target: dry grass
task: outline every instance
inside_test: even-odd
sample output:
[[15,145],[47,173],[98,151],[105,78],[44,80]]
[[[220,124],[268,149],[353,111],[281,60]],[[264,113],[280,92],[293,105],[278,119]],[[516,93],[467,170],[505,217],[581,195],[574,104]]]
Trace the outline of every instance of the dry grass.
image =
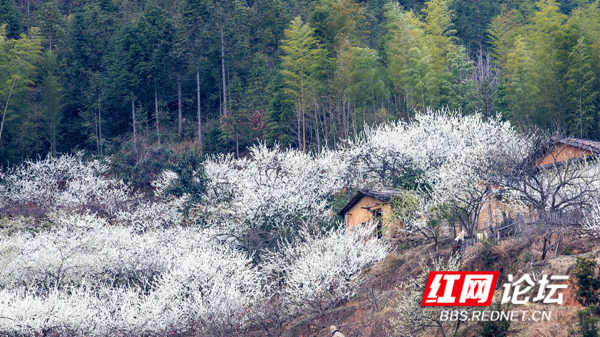
[[[448,256],[452,250],[451,242],[443,240],[437,252],[433,243],[398,250],[391,254],[382,262],[365,271],[370,279],[360,291],[356,299],[344,305],[347,309],[339,308],[340,311],[309,323],[296,331],[298,335],[290,334],[290,336],[329,336],[327,327],[333,323],[348,337],[383,337],[388,336],[389,319],[395,315],[395,309],[398,294],[395,290],[402,282],[420,273],[419,263],[421,259],[429,260],[433,257]],[[506,281],[506,275],[510,273],[518,275],[526,273],[570,274],[575,263],[575,255],[600,259],[600,240],[587,236],[582,237],[581,233],[573,232],[564,237],[564,245],[559,250],[556,258],[549,252],[545,261],[540,261],[541,253],[541,241],[536,239],[541,233],[533,233],[525,238],[507,239],[490,246],[487,254],[480,244],[469,248],[463,255],[467,263],[463,270],[483,270],[487,264],[489,270],[500,270],[504,278],[500,280],[495,296],[502,296],[502,283]],[[574,299],[574,290],[570,287],[563,292],[565,306],[533,306],[526,308],[511,308],[515,310],[540,310],[553,311],[550,321],[539,322],[527,321],[513,321],[508,336],[557,337],[579,336],[577,312],[580,307]],[[471,322],[467,325],[462,325],[458,335],[462,337],[479,337],[480,326],[475,322]],[[374,292],[379,310],[374,310],[372,298]],[[431,334],[423,334],[423,336],[436,336],[437,330],[431,330]],[[568,255],[562,254],[565,248]]]
[[557,310],[552,310],[552,316],[549,321],[541,322],[521,322],[525,331],[527,336],[546,337],[561,337],[578,336],[578,328],[577,324],[578,320],[576,310],[576,308],[564,307]]

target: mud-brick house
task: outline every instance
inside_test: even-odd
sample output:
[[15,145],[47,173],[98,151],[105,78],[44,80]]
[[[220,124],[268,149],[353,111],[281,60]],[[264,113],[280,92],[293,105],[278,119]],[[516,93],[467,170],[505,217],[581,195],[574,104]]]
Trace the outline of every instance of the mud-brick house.
[[355,227],[361,225],[377,223],[377,230],[378,236],[394,237],[398,234],[396,230],[399,224],[391,223],[392,208],[391,210],[390,202],[394,197],[403,195],[404,192],[392,189],[380,188],[378,189],[360,189],[352,199],[340,210],[338,214],[344,217],[346,226],[351,230]]
[[565,138],[563,139],[554,139],[550,146],[545,149],[541,149],[537,155],[538,159],[533,164],[534,167],[539,167],[579,158],[583,159],[583,158],[600,154],[600,142],[588,140],[572,138]]
[[[595,141],[573,138],[554,138],[548,145],[543,148],[538,149],[531,161],[533,169],[542,169],[548,165],[552,165],[572,160],[584,160],[600,155],[600,141]],[[502,198],[502,193],[494,193],[490,193],[490,197],[484,203],[479,214],[478,228],[483,229],[496,224],[502,222],[505,215],[509,215],[513,216],[518,215],[525,218],[529,215],[519,210],[512,205],[506,203]],[[503,189],[497,185],[494,192]]]

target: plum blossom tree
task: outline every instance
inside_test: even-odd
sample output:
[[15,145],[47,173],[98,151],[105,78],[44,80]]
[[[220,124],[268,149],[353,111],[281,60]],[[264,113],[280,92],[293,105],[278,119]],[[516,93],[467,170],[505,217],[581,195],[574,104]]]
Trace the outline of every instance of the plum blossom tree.
[[346,149],[346,157],[360,164],[356,167],[358,179],[367,179],[373,183],[391,185],[394,177],[417,171],[426,173],[425,182],[435,183],[437,174],[450,166],[459,169],[466,165],[491,165],[483,160],[494,158],[500,155],[510,155],[527,154],[532,148],[530,140],[520,134],[507,122],[502,122],[500,117],[485,119],[479,114],[464,116],[443,110],[417,114],[411,123],[399,122],[386,123],[375,127],[367,127],[363,136],[350,141]]
[[503,171],[501,176],[498,176],[499,182],[508,188],[518,193],[523,201],[532,206],[541,218],[545,214],[571,212],[578,210],[584,211],[593,207],[600,191],[600,167],[597,158],[588,158],[583,160],[579,159],[566,160],[541,166],[534,166],[528,161],[524,161],[508,170]]
[[[384,258],[389,251],[389,246],[379,240],[366,240],[369,229],[349,234],[344,228],[314,235],[303,232],[301,241],[282,243],[282,251],[272,254],[269,263],[260,268],[252,263],[252,258],[232,245],[224,245],[213,240],[215,231],[180,228],[163,229],[141,233],[131,228],[109,225],[105,220],[89,215],[64,215],[54,230],[33,236],[23,233],[1,239],[0,259],[3,263],[0,278],[0,332],[10,334],[52,333],[80,335],[156,335],[168,330],[194,331],[200,335],[217,336],[244,327],[272,296],[277,293],[288,313],[326,312],[342,301],[351,298],[363,280],[360,273],[363,269]],[[283,283],[273,277],[272,271],[286,274]]]
[[49,156],[42,160],[34,161],[28,160],[18,167],[0,173],[0,207],[6,207],[10,205],[27,205],[36,204],[46,209],[50,209],[63,207],[96,206],[108,210],[114,210],[119,204],[131,201],[134,197],[140,197],[132,192],[130,186],[119,179],[108,178],[105,174],[109,169],[108,163],[98,160],[84,161],[83,152],[79,152],[73,155],[64,155],[57,158]]
[[230,247],[215,246],[210,249],[198,249],[184,258],[179,260],[177,266],[161,276],[157,284],[156,295],[163,299],[168,299],[171,303],[168,308],[180,317],[183,321],[194,322],[192,326],[195,330],[210,332],[214,337],[224,330],[233,330],[238,326],[242,325],[248,320],[250,313],[259,302],[267,300],[263,287],[267,287],[265,275],[252,265],[252,261],[245,253]]
[[[353,297],[364,280],[362,271],[385,258],[391,247],[382,240],[369,239],[373,229],[363,228],[350,232],[345,228],[322,230],[333,226],[330,199],[344,187],[395,186],[399,177],[416,174],[420,210],[426,217],[433,206],[445,204],[466,209],[470,219],[476,219],[477,202],[469,207],[468,201],[485,193],[487,187],[481,182],[493,174],[493,163],[505,162],[509,165],[532,150],[531,139],[518,133],[498,117],[484,120],[481,115],[461,116],[445,111],[417,114],[411,123],[391,123],[368,128],[361,137],[351,140],[342,148],[313,154],[279,147],[269,148],[262,144],[250,149],[251,159],[223,155],[212,157],[203,162],[207,188],[182,189],[176,195],[169,192],[180,175],[166,170],[154,184],[154,197],[148,200],[122,181],[107,176],[108,164],[97,160],[85,161],[82,153],[28,162],[17,168],[0,172],[0,208],[38,206],[43,215],[39,221],[26,212],[0,216],[1,225],[14,230],[0,232],[0,334],[11,335],[43,334],[116,336],[169,334],[177,331],[203,336],[218,336],[243,331],[276,317],[280,327],[302,314],[318,317]],[[428,222],[411,215],[412,227],[425,226]],[[40,221],[44,224],[33,231],[25,230],[28,222]],[[415,329],[427,329],[422,318],[412,320]],[[183,211],[195,199],[192,212]],[[201,179],[188,172],[189,179]],[[185,194],[192,190],[202,196]]]
[[271,150],[263,144],[250,148],[252,159],[236,159],[231,155],[220,155],[206,160],[205,167],[209,182],[207,187],[206,210],[227,215],[241,222],[264,219],[279,224],[283,224],[300,219],[310,222],[329,214],[327,207],[327,197],[343,188],[338,159],[335,153],[330,152],[320,155],[312,155],[289,149],[283,150],[276,146]]
[[[48,243],[49,235],[35,239],[12,241],[13,246],[0,248],[2,258],[11,262],[3,270],[0,298],[0,331],[13,333],[19,331],[31,333],[78,331],[82,334],[115,335],[138,335],[144,333],[157,334],[173,326],[180,330],[193,329],[212,336],[225,327],[233,328],[242,325],[254,303],[263,297],[264,276],[252,263],[246,254],[233,248],[214,244],[209,240],[211,233],[196,233],[190,230],[140,234],[131,231],[107,228],[78,235],[62,232],[54,233],[53,242]],[[68,317],[71,307],[80,311],[75,317]],[[37,307],[28,309],[31,304]]]
[[[419,189],[428,197],[427,203],[430,207],[439,204],[449,204],[463,215],[461,223],[469,233],[473,232],[484,197],[491,191],[487,181],[496,174],[498,168],[514,164],[530,155],[534,147],[534,137],[517,132],[508,122],[502,122],[500,116],[485,119],[479,114],[464,116],[447,111],[428,112],[416,115],[411,123],[398,122],[385,124],[372,128],[367,128],[363,136],[348,143],[344,157],[357,164],[352,167],[355,184],[362,182],[373,185],[393,186],[398,177],[418,174],[415,178]],[[426,223],[418,219],[413,227],[417,229]]]
[[205,225],[219,228],[226,235],[234,236],[243,247],[251,252],[256,252],[255,259],[260,259],[260,252],[277,246],[277,239],[293,236],[302,226],[330,222],[333,213],[329,206],[329,198],[345,186],[347,169],[336,151],[328,151],[315,155],[289,149],[284,150],[277,146],[271,149],[262,144],[249,149],[253,159],[235,159],[230,155],[222,155],[210,158],[205,161],[205,170],[207,181],[206,195],[202,197],[203,202],[199,207],[203,216],[201,220]]
[[398,179],[412,175],[421,191],[429,198],[428,204],[451,203],[464,214],[464,225],[470,233],[476,220],[483,200],[489,189],[484,182],[495,173],[495,164],[514,163],[515,159],[528,156],[533,149],[533,138],[518,132],[507,122],[502,122],[500,116],[486,119],[480,114],[464,116],[446,110],[417,114],[411,123],[397,122],[386,123],[375,127],[366,127],[363,135],[351,140],[341,149],[313,155],[290,149],[284,151],[277,146],[271,149],[261,144],[250,149],[252,159],[235,159],[231,156],[217,156],[206,161],[206,172],[209,182],[202,210],[218,219],[218,223],[233,223],[233,227],[243,229],[267,222],[278,228],[283,225],[288,229],[291,223],[313,223],[320,220],[328,220],[332,214],[327,206],[328,199],[345,187],[383,186],[396,187]]
[[395,336],[409,337],[420,336],[428,332],[439,331],[442,336],[446,336],[446,332],[451,325],[454,325],[453,332],[457,331],[459,325],[452,321],[442,320],[440,313],[443,310],[453,310],[468,311],[469,307],[422,307],[421,304],[428,276],[430,271],[459,271],[462,267],[465,261],[461,260],[461,256],[457,253],[451,255],[447,258],[441,257],[431,257],[431,265],[423,258],[419,263],[422,272],[417,276],[411,278],[398,290],[400,297],[398,304],[395,310],[398,317],[390,319],[391,327],[391,333]]
[[311,233],[306,230],[301,231],[300,236],[296,243],[282,242],[279,251],[271,253],[267,258],[267,268],[278,274],[283,276],[284,285],[278,291],[284,300],[284,306],[295,312],[304,312],[322,314],[333,308],[343,301],[351,298],[365,279],[360,273],[364,269],[384,259],[391,250],[391,246],[381,240],[369,239],[374,230],[373,226],[358,228],[352,232],[345,227],[338,229],[333,229],[327,232]]

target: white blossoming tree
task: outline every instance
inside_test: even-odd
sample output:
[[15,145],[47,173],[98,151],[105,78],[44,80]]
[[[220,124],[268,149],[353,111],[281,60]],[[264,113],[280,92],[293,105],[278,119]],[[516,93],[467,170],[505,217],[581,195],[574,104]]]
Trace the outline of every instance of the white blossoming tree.
[[0,207],[20,205],[30,206],[36,204],[46,209],[66,207],[94,206],[111,211],[122,203],[128,202],[139,196],[132,193],[131,188],[121,180],[105,177],[109,168],[108,163],[97,160],[86,161],[83,157],[83,151],[73,155],[65,155],[58,157],[49,156],[45,159],[36,161],[27,160],[20,166],[0,173]]
[[[520,134],[507,122],[501,122],[500,117],[485,119],[479,114],[464,116],[446,111],[430,112],[417,114],[411,123],[396,122],[366,129],[364,136],[348,143],[345,157],[358,164],[353,167],[356,185],[363,183],[382,186],[395,186],[400,177],[413,177],[421,191],[427,195],[429,205],[450,204],[462,217],[462,224],[469,233],[473,232],[484,197],[490,192],[489,178],[494,176],[499,168],[514,164],[530,155],[534,146],[534,137]],[[424,226],[426,222],[421,219],[414,223],[412,227]]]
[[306,230],[302,231],[296,243],[286,242],[282,243],[278,252],[269,254],[267,268],[282,276],[284,283],[279,292],[290,311],[305,312],[322,314],[344,301],[350,299],[364,280],[360,273],[364,269],[384,259],[390,251],[390,246],[381,240],[370,239],[374,228],[358,228],[352,232],[345,228],[331,230],[327,232],[311,233]]
[[459,254],[453,254],[446,258],[442,257],[431,257],[431,265],[423,258],[419,263],[421,272],[418,276],[409,278],[398,290],[399,296],[398,304],[395,309],[397,317],[390,320],[391,326],[391,332],[394,336],[405,337],[410,337],[421,336],[425,333],[435,333],[439,332],[443,336],[447,336],[448,330],[457,331],[459,326],[456,322],[447,320],[442,320],[440,313],[444,310],[450,311],[453,310],[468,311],[469,307],[422,307],[421,304],[428,276],[430,271],[460,271],[464,262]]
[[[468,201],[483,194],[487,187],[481,183],[492,171],[493,162],[528,154],[532,143],[498,118],[485,120],[480,115],[462,116],[444,111],[418,114],[411,123],[391,123],[367,129],[362,137],[349,141],[344,147],[315,154],[305,154],[296,150],[258,145],[250,149],[250,158],[238,159],[225,155],[211,157],[204,161],[202,176],[188,167],[166,171],[153,183],[154,197],[147,198],[122,181],[108,176],[108,164],[97,160],[85,161],[82,153],[28,162],[19,167],[0,173],[0,210],[16,210],[0,215],[0,227],[12,229],[0,231],[0,335],[42,334],[111,336],[158,335],[179,332],[210,336],[234,333],[261,326],[271,335],[271,320],[278,316],[277,331],[301,315],[320,316],[354,297],[364,280],[363,270],[384,259],[391,247],[382,240],[371,239],[372,227],[350,232],[342,226],[333,226],[332,198],[344,188],[359,188],[367,186],[398,186],[402,177],[413,176],[422,213],[427,217],[430,207],[445,204],[466,208],[476,219],[477,205],[469,206]],[[411,217],[417,227],[427,223],[415,215]],[[26,224],[35,220],[42,223],[32,231]]]

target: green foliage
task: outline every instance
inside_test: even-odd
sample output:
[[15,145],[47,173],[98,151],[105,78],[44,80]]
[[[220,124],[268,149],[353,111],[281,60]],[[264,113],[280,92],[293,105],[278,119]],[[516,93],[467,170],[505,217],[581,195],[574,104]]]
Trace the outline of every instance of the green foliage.
[[38,11],[38,23],[43,35],[45,39],[45,45],[51,53],[64,35],[64,28],[63,17],[58,6],[58,3],[54,0],[43,2]]
[[594,315],[596,311],[596,307],[594,305],[590,305],[590,306],[584,309],[577,311],[577,313],[579,320],[579,330],[583,337],[597,337],[600,335],[599,332],[598,323],[599,319]]
[[277,50],[279,42],[283,34],[285,28],[290,20],[289,15],[285,8],[284,4],[279,0],[254,0],[252,7],[253,14],[252,18],[253,22],[250,26],[252,33],[250,34],[251,44],[255,46],[255,50],[264,52],[267,54],[271,54]]
[[337,215],[335,220],[340,223],[344,223],[345,221],[344,216],[337,214],[349,201],[352,195],[354,195],[356,191],[351,189],[346,189],[332,196],[329,202],[329,208]]
[[354,47],[350,40],[346,39],[342,43],[338,52],[336,63],[337,67],[335,78],[336,87],[347,97],[346,101],[355,107],[354,116],[357,120],[373,123],[381,123],[387,116],[377,116],[373,110],[389,97],[389,92],[385,84],[385,70],[382,66],[381,60],[378,54],[375,50],[368,48]]
[[290,146],[294,140],[291,134],[291,130],[294,113],[294,100],[284,91],[285,85],[283,74],[277,73],[271,82],[268,89],[272,94],[266,114],[264,131],[263,135],[267,144],[271,146],[277,142],[284,147]]
[[284,78],[285,83],[284,92],[293,99],[295,111],[299,121],[299,126],[302,119],[302,132],[298,126],[298,142],[297,146],[306,151],[306,118],[311,92],[316,89],[319,69],[326,56],[326,50],[319,48],[318,41],[315,37],[313,28],[308,24],[303,23],[300,17],[296,17],[285,31],[281,47],[283,53],[282,60],[282,68],[281,72]]
[[153,145],[142,148],[137,156],[131,147],[123,146],[121,150],[113,156],[111,164],[111,169],[110,173],[120,179],[132,184],[138,189],[147,190],[151,190],[151,182],[158,179],[164,170],[172,170],[178,174],[177,170],[183,170],[183,168],[177,168],[179,159],[187,162],[191,165],[200,165],[201,159],[196,150],[187,147],[161,146]]
[[[45,124],[39,124],[40,118],[35,107],[29,111],[23,108],[28,99],[27,95],[31,92],[37,79],[37,64],[40,60],[41,50],[41,39],[39,29],[33,27],[26,33],[21,34],[20,39],[6,39],[4,25],[0,30],[0,98],[2,113],[0,125],[0,155],[10,155],[14,151],[18,153],[37,154],[28,149],[28,141],[36,137],[39,129]],[[5,146],[13,139],[17,139],[10,148]],[[21,128],[25,125],[32,127]],[[35,114],[35,121],[31,118]]]
[[[447,108],[467,115],[481,110],[488,117],[502,112],[503,118],[522,128],[541,127],[570,136],[600,140],[600,80],[600,11],[598,2],[557,0],[526,1],[406,0],[396,3],[383,0],[294,0],[204,1],[200,0],[123,2],[92,0],[81,2],[49,0],[33,4],[0,0],[0,26],[5,30],[0,43],[0,103],[8,108],[0,137],[0,161],[17,162],[32,156],[84,149],[100,155],[115,154],[130,143],[136,123],[136,139],[153,142],[202,138],[204,153],[235,152],[244,155],[246,146],[263,141],[270,146],[276,143],[312,151],[333,148],[362,131],[365,124],[402,119],[409,122],[416,110]],[[485,56],[489,48],[492,64],[485,70],[477,59],[478,50]],[[39,57],[51,53],[55,59],[50,65]],[[15,78],[14,94],[7,98]]]
[[586,138],[590,138],[592,134],[597,117],[596,111],[598,96],[598,92],[597,79],[594,70],[595,63],[593,59],[592,49],[590,45],[586,43],[584,37],[581,37],[568,55],[569,67],[566,76],[567,91],[571,113],[569,116],[571,120],[570,127],[570,133],[575,134],[579,133],[579,137]]
[[5,25],[6,32],[8,39],[17,39],[21,35],[22,29],[21,15],[16,5],[16,2],[12,0],[0,0],[0,26]]
[[598,305],[600,301],[598,294],[598,290],[600,290],[600,276],[596,270],[597,268],[597,264],[595,260],[579,257],[577,257],[575,269],[573,271],[574,283],[577,289],[576,292],[576,298],[579,303],[584,306],[594,305]]
[[183,152],[175,154],[166,166],[166,168],[178,174],[178,178],[170,187],[166,189],[165,194],[180,197],[187,193],[190,197],[186,204],[185,212],[188,212],[193,205],[201,202],[201,196],[205,193],[206,178],[202,164],[202,155],[197,149],[190,152]]
[[502,8],[502,14],[492,20],[489,31],[494,55],[503,73],[498,104],[505,116],[515,124],[525,127],[536,125],[554,130],[572,136],[596,139],[600,136],[598,132],[598,92],[597,73],[598,54],[593,47],[599,36],[600,15],[597,2],[592,4],[580,3],[569,9],[554,0],[537,1],[534,8],[530,2],[520,1],[511,10],[506,6]]
[[321,0],[314,8],[310,23],[314,27],[317,38],[322,42],[324,47],[331,53],[340,47],[345,41],[349,41],[354,47],[362,43],[365,37],[368,32],[365,11],[355,0],[348,0],[335,1],[327,0]]
[[501,6],[501,2],[493,0],[482,0],[478,1],[460,0],[455,0],[451,3],[450,7],[455,13],[454,21],[457,32],[457,37],[469,48],[476,49],[481,45],[485,46],[490,42],[487,34],[487,29],[493,18],[500,13]]
[[479,248],[479,252],[482,260],[483,260],[485,270],[493,270],[494,264],[495,259],[492,253],[492,244],[493,243],[488,240],[482,240],[481,244]]
[[437,207],[433,207],[429,212],[429,215],[426,220],[426,225],[427,229],[431,235],[434,240],[437,250],[438,241],[442,234],[445,221],[445,217],[443,215],[443,210],[441,210]]
[[393,197],[390,201],[390,206],[392,211],[390,216],[392,221],[397,222],[401,224],[406,224],[415,218],[416,214],[420,210],[421,202],[418,196],[414,193],[407,191],[401,195]]
[[58,77],[55,72],[56,66],[56,57],[49,51],[44,57],[42,64],[40,68],[43,70],[42,79],[42,104],[46,111],[45,112],[50,121],[49,125],[50,131],[51,154],[56,157],[57,151],[57,133],[58,125],[61,121],[61,112],[62,88]]
[[452,109],[470,111],[474,110],[479,107],[467,104],[474,92],[474,87],[470,79],[470,74],[472,70],[472,63],[468,58],[464,47],[457,45],[453,36],[455,32],[451,18],[452,12],[449,7],[450,1],[437,0],[425,3],[426,7],[423,11],[425,17],[423,22],[412,12],[403,12],[397,4],[388,4],[386,14],[388,32],[386,49],[389,77],[394,89],[394,94],[402,96],[403,108],[408,117],[414,109],[423,110],[427,108],[448,107]]
[[392,187],[404,190],[418,190],[427,192],[430,191],[430,186],[425,185],[421,182],[424,172],[416,170],[409,168],[401,175],[391,177],[391,181]]
[[251,107],[255,109],[263,110],[267,108],[269,103],[270,93],[268,89],[268,86],[271,81],[271,74],[268,69],[267,62],[267,57],[263,54],[259,53],[254,56],[250,70],[250,75],[247,87],[247,94]]
[[[481,321],[477,323],[481,328],[479,335],[481,337],[504,337],[508,336],[508,330],[510,329],[511,321],[509,320],[498,320],[494,321],[488,320],[490,321]],[[499,301],[495,301],[490,308],[490,310],[495,311],[501,311],[507,308],[503,308]]]
[[134,90],[138,89],[138,85],[143,80],[139,73],[140,68],[138,64],[144,59],[144,52],[143,47],[140,43],[140,33],[136,26],[128,24],[121,29],[119,33],[111,43],[111,53],[107,55],[108,71],[108,75],[112,80],[110,88],[113,95],[123,97],[125,102],[129,102],[135,98]]
[[507,97],[510,97],[508,106],[510,117],[519,125],[524,125],[531,124],[535,118],[536,109],[535,98],[540,90],[538,86],[539,74],[535,72],[535,63],[533,55],[524,38],[520,35],[515,38],[514,45],[514,49],[506,56],[506,76],[505,74]]
[[440,238],[444,232],[444,227],[445,227],[454,232],[455,230],[454,226],[457,221],[456,215],[451,207],[446,204],[440,204],[433,207],[428,210],[425,224],[426,226],[425,228],[428,233],[434,240],[437,246]]

